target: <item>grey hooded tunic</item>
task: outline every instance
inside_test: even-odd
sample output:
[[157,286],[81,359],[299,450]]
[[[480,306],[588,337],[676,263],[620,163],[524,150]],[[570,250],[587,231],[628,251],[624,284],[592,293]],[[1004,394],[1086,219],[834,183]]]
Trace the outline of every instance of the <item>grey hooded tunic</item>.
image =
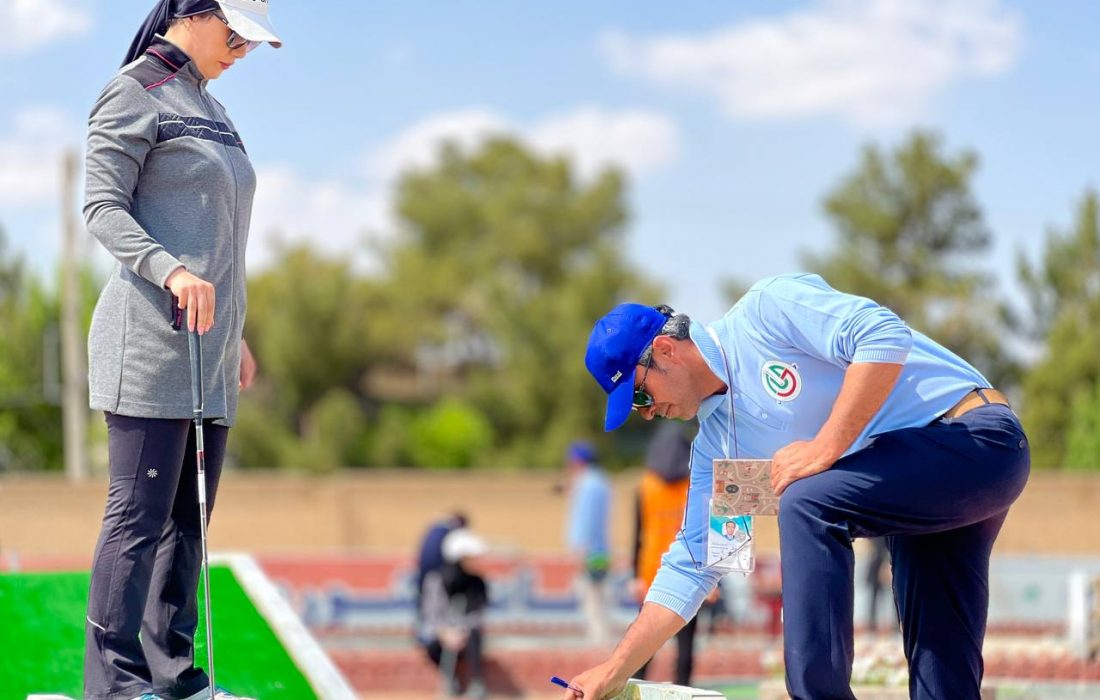
[[123,415],[152,418],[190,418],[192,414],[187,334],[172,329],[172,295],[164,286],[169,275],[180,266],[215,286],[216,305],[213,329],[203,336],[205,416],[231,426],[236,416],[241,340],[246,310],[245,252],[256,177],[241,140],[221,105],[206,91],[207,82],[185,53],[158,36],[144,56],[124,67],[106,87],[91,112],[87,147],[85,218],[89,230],[119,262],[96,304],[89,336],[89,383],[91,408]]

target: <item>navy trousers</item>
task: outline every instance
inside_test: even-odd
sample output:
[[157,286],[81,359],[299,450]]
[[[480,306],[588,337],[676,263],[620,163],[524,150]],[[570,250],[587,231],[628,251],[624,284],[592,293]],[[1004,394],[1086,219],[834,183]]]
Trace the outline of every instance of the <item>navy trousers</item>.
[[954,419],[940,419],[925,427],[900,430],[879,436],[871,446],[838,461],[831,469],[791,484],[780,500],[779,521],[782,558],[784,646],[787,687],[792,699],[854,699],[850,684],[853,659],[853,538],[886,536],[891,556],[894,592],[910,674],[910,697],[919,700],[978,700],[983,671],[982,650],[988,607],[989,554],[1009,508],[1022,491],[1030,470],[1030,451],[1017,417],[1004,405],[984,405]]
[[[84,672],[84,700],[128,700],[149,691],[171,698],[186,697],[209,685],[205,671],[194,666],[194,638],[197,625],[197,586],[202,563],[194,432],[191,421],[138,418],[107,414],[110,480],[105,515],[94,557],[87,615]],[[204,438],[208,511],[213,509],[229,428],[204,422]]]

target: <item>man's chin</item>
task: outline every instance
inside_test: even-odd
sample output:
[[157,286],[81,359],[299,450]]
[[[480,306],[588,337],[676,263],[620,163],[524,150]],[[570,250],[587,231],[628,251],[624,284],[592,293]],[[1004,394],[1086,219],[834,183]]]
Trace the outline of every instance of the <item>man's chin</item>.
[[698,406],[694,410],[688,409],[669,410],[664,417],[669,420],[689,421],[695,418],[698,411]]

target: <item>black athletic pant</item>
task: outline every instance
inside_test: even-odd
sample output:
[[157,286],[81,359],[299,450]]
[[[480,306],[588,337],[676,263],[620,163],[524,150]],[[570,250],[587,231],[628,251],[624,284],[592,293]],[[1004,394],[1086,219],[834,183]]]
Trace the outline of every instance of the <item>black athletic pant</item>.
[[449,668],[443,668],[443,661],[444,649],[439,640],[432,640],[422,645],[430,660],[445,673],[450,673],[452,678],[457,676],[455,665],[460,661],[466,665],[466,674],[469,681],[484,680],[483,649],[483,633],[481,627],[475,627],[470,630],[466,645],[457,652],[457,658],[450,659],[448,664]]
[[[202,564],[193,423],[185,419],[155,419],[128,417],[107,413],[110,482],[104,518],[94,558],[87,615],[84,672],[84,696],[86,700],[128,700],[149,691],[171,698],[186,697],[209,684],[204,670],[194,667],[194,638],[197,625],[197,587]],[[208,512],[213,509],[229,428],[205,422],[204,435]]]

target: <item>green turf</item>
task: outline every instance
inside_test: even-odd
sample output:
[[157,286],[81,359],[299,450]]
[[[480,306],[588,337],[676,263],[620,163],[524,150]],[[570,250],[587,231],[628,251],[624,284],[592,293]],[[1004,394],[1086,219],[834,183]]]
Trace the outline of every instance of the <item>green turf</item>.
[[732,685],[727,684],[719,685],[713,685],[705,684],[699,687],[716,690],[724,695],[727,700],[756,700],[758,697],[758,686],[754,683],[740,683]]
[[[30,693],[61,693],[75,698],[81,696],[84,630],[89,574],[83,573],[0,574],[0,650],[0,700],[22,700]],[[215,565],[210,572],[214,615],[217,682],[235,692],[272,700],[312,700],[317,696],[228,568]],[[206,667],[205,622],[200,618],[196,652],[198,665]]]

